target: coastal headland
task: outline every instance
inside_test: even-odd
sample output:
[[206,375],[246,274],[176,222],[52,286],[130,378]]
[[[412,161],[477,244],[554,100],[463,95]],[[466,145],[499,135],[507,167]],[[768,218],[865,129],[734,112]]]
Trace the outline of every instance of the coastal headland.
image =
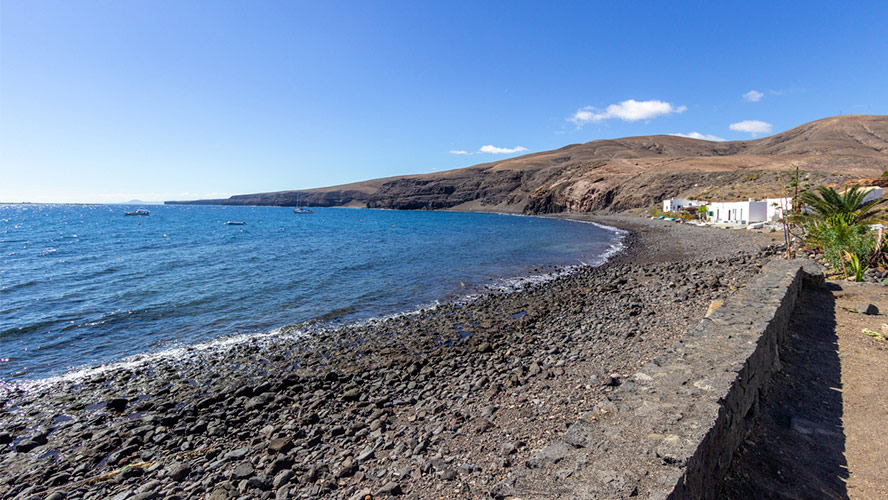
[[668,198],[681,198],[723,201],[776,197],[788,186],[787,173],[798,168],[802,185],[840,185],[862,179],[878,178],[888,167],[888,115],[845,115],[820,119],[771,136],[753,140],[718,142],[665,135],[643,136],[598,140],[447,171],[376,179],[343,185],[312,189],[236,195],[226,199],[179,201],[166,202],[173,204],[250,205],[294,206],[299,203],[319,207],[342,206],[377,208],[481,211],[541,214],[568,212],[614,212],[651,207]]
[[496,484],[608,397],[625,379],[699,323],[711,302],[721,300],[745,285],[778,250],[769,234],[713,229],[626,217],[577,216],[628,230],[626,250],[601,267],[580,267],[570,274],[511,293],[491,293],[467,303],[455,303],[392,318],[349,326],[310,337],[280,336],[138,365],[24,390],[7,387],[3,396],[0,488],[5,498],[344,498],[486,498]]

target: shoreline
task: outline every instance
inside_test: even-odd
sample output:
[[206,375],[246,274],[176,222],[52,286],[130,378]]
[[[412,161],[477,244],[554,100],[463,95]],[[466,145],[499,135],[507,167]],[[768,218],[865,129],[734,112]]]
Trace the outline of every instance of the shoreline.
[[[73,366],[61,373],[35,378],[0,380],[0,401],[14,393],[20,394],[37,389],[45,389],[61,383],[78,383],[93,377],[122,370],[132,370],[145,367],[157,362],[175,362],[184,356],[209,351],[220,351],[217,355],[240,344],[262,346],[272,345],[277,341],[296,341],[311,336],[324,335],[341,328],[359,328],[366,325],[432,310],[440,306],[469,303],[488,294],[517,292],[528,286],[541,284],[570,274],[582,266],[598,267],[607,264],[610,260],[626,250],[624,239],[628,233],[618,228],[586,220],[573,220],[579,223],[590,223],[613,234],[609,242],[610,247],[591,264],[583,263],[568,265],[539,265],[532,274],[503,277],[489,283],[477,283],[470,292],[452,293],[425,304],[417,304],[414,308],[355,320],[345,320],[317,318],[281,326],[265,331],[227,335],[192,344],[179,345],[161,350],[141,352],[116,360],[102,363]],[[499,215],[526,217],[547,218],[542,216],[503,213]]]
[[[775,249],[762,250],[767,238],[744,233],[713,233],[711,229],[659,224],[628,217],[586,217],[567,215],[625,229],[625,249],[599,267],[581,267],[575,272],[512,293],[490,292],[467,304],[449,304],[364,325],[345,326],[321,338],[307,338],[261,346],[248,343],[221,354],[104,374],[79,384],[63,383],[4,404],[0,483],[13,499],[60,491],[67,498],[104,498],[126,493],[154,498],[224,498],[246,495],[262,498],[351,498],[366,491],[383,497],[401,492],[412,498],[481,496],[515,464],[519,464],[549,438],[601,402],[625,374],[631,373],[695,324],[709,303],[747,280]],[[139,462],[106,480],[72,486]],[[701,248],[722,248],[701,259]]]

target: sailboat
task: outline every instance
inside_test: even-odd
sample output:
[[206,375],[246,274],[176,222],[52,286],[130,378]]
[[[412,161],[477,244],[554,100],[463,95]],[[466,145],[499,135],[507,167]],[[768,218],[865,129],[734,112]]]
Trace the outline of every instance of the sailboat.
[[297,192],[296,199],[296,207],[292,210],[296,214],[313,214],[313,210],[306,208],[301,206],[299,199],[300,195],[301,194]]

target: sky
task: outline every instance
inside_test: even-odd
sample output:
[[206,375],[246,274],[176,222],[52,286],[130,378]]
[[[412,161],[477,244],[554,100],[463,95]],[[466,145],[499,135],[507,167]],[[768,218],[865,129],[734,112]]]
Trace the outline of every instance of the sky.
[[708,140],[740,140],[765,137],[823,117],[845,114],[888,114],[888,7],[882,2],[681,2],[611,2],[375,1],[133,0],[1,0],[0,5],[0,202],[110,202],[216,198],[238,194],[321,187],[382,177],[448,170],[599,139],[677,133]]

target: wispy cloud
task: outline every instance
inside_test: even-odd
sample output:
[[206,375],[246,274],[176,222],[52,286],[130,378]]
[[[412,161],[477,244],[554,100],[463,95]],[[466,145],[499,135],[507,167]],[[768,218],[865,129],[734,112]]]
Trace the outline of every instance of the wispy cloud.
[[589,106],[582,108],[566,120],[577,125],[578,128],[588,123],[597,122],[614,118],[629,122],[652,119],[661,116],[683,112],[688,108],[684,106],[676,106],[670,103],[658,100],[638,101],[630,99],[616,104],[612,104],[603,110]]
[[744,132],[749,133],[755,136],[759,134],[770,133],[772,130],[772,125],[766,122],[757,120],[747,120],[730,124],[729,128],[734,131]]
[[689,138],[703,140],[719,142],[726,141],[726,139],[713,135],[708,134],[704,134],[694,131],[688,133],[674,133],[669,135]]
[[491,145],[486,145],[481,147],[479,151],[484,153],[497,154],[510,154],[519,152],[523,152],[527,151],[527,148],[521,146],[517,146],[513,148],[504,148],[498,147]]
[[457,155],[467,155],[484,153],[491,154],[510,154],[528,151],[528,149],[521,146],[517,146],[513,148],[508,148],[498,147],[491,145],[485,145],[478,149],[477,151],[471,152],[463,150],[450,150],[449,153]]
[[746,101],[753,102],[758,102],[764,97],[763,93],[755,90],[751,90],[743,95],[743,97]]

